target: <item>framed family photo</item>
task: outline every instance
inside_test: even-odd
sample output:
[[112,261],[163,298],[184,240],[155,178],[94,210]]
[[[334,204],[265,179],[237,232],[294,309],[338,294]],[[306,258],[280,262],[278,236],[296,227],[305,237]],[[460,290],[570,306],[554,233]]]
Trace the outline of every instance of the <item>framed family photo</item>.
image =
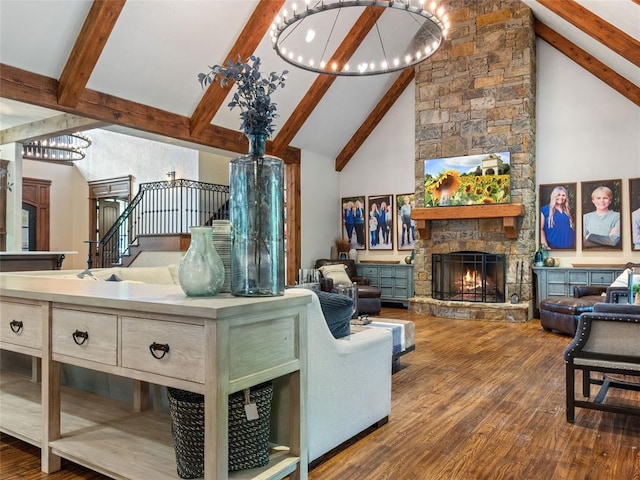
[[348,240],[351,247],[357,250],[362,250],[366,248],[365,229],[366,217],[365,200],[365,196],[355,196],[351,197],[343,197],[341,202],[342,206],[342,211],[341,216],[343,237]]
[[576,250],[576,205],[577,183],[565,183],[563,184],[547,184],[539,186],[539,202],[540,206],[539,219],[540,244],[551,250]]
[[583,250],[589,249],[594,250],[622,250],[621,234],[622,224],[621,179],[615,180],[606,180],[590,182],[581,182],[582,212],[582,246]]
[[640,251],[640,178],[631,178],[629,181],[629,188],[630,200],[629,198],[631,228],[632,240],[631,245],[632,251]]
[[411,212],[414,207],[415,209],[415,193],[406,193],[404,194],[399,194],[395,196],[395,202],[397,231],[397,250],[413,250],[415,243],[415,234],[416,230],[415,225],[415,220],[411,219]]
[[374,195],[368,197],[367,210],[368,214],[367,218],[368,234],[368,246],[370,250],[393,250],[393,219],[394,215],[393,204],[393,195],[390,194],[386,195]]

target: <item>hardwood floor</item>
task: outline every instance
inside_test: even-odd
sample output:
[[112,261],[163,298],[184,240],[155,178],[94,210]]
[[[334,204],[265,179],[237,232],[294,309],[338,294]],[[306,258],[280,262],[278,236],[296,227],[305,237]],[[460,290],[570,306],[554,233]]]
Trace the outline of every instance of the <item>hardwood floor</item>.
[[[334,480],[531,479],[589,479],[596,480],[640,479],[640,417],[577,409],[575,424],[566,423],[564,405],[564,367],[562,352],[569,341],[568,337],[542,331],[538,319],[522,324],[500,323],[420,317],[398,308],[384,308],[381,317],[408,319],[416,322],[416,351],[401,357],[401,368],[393,375],[392,411],[388,423],[334,454],[310,472],[310,480]],[[0,441],[0,478],[4,480],[22,479],[31,480],[40,479],[55,480],[102,479],[106,477],[63,461],[63,471],[48,475],[39,472],[39,450],[3,434]],[[625,392],[618,395],[628,401],[640,401],[638,392]]]

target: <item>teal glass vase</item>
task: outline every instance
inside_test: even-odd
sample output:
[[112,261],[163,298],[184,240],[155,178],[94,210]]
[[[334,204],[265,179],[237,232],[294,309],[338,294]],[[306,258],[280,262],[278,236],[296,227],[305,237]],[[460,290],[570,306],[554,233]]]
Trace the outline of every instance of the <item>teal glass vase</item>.
[[232,227],[231,280],[231,294],[238,296],[276,296],[284,294],[285,275],[284,260],[284,164],[281,159],[265,154],[266,135],[247,135],[249,142],[249,153],[234,159],[230,162],[230,219]]
[[178,281],[184,293],[188,296],[194,297],[203,296],[215,296],[221,291],[225,278],[225,271],[223,263],[214,246],[213,239],[213,227],[190,227],[191,239],[190,245],[178,268]]

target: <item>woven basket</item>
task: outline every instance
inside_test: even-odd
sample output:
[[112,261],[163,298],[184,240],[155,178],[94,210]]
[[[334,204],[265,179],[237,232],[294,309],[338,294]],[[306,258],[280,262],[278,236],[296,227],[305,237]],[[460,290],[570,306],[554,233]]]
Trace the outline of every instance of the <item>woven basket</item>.
[[[245,412],[245,395],[243,391],[237,392],[229,396],[229,449],[228,454],[229,470],[233,471],[264,466],[269,462],[269,437],[271,404],[273,389],[271,381],[251,388],[249,400],[257,406],[259,418],[255,420],[247,420]],[[187,479],[195,478],[204,476],[204,396],[183,390],[168,388],[172,433],[174,443],[178,477]]]

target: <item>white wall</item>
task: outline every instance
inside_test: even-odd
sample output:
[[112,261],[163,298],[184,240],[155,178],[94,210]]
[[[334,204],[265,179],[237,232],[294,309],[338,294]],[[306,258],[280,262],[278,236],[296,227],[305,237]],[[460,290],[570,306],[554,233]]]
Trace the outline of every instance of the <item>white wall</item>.
[[[340,197],[398,194],[413,192],[415,187],[415,86],[412,82],[358,151],[341,172],[339,193]],[[384,260],[389,259],[402,260],[409,252],[396,250],[378,251],[360,250],[358,259],[369,259]],[[341,208],[339,203],[331,224],[336,230],[335,238],[341,232]],[[396,241],[393,249],[397,249]]]
[[568,266],[572,263],[598,264],[636,262],[640,259],[640,252],[631,252],[631,242],[628,179],[640,177],[640,108],[592,75],[542,40],[537,39],[537,124],[536,151],[536,185],[569,182],[577,182],[577,205],[581,205],[580,181],[622,179],[622,231],[623,251],[600,252],[580,251],[581,222],[577,221],[577,250],[573,252],[558,251],[553,255],[561,258],[561,266]]
[[301,189],[302,195],[301,202],[302,206],[301,237],[301,268],[312,268],[317,258],[329,258],[331,246],[340,234],[340,226],[337,222],[340,218],[341,213],[339,185],[341,180],[339,173],[335,171],[335,160],[307,151],[303,151],[301,161]]

